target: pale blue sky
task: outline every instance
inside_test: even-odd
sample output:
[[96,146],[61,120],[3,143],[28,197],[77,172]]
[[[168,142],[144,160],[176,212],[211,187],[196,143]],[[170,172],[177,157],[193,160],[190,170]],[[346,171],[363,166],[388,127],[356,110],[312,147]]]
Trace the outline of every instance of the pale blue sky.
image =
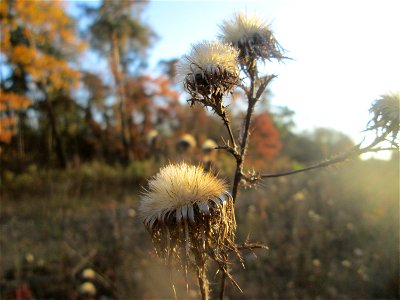
[[312,1],[267,0],[263,1],[152,1],[145,11],[145,19],[159,35],[160,39],[150,53],[150,66],[155,67],[159,60],[179,57],[188,52],[192,43],[204,40],[215,39],[221,21],[232,16],[237,11],[246,10],[250,13],[255,12],[271,22],[275,36],[293,60],[279,65],[266,66],[279,77],[270,85],[273,93],[272,105],[287,105],[296,112],[295,120],[300,130],[321,127],[330,127],[348,134],[356,142],[361,140],[364,135],[359,133],[364,129],[369,118],[368,110],[372,101],[378,98],[381,94],[400,90],[400,1],[396,0],[356,0]]

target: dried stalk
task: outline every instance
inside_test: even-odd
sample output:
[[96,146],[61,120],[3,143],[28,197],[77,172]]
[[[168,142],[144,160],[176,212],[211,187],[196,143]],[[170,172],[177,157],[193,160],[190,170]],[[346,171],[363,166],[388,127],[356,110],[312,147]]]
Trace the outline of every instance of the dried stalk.
[[399,151],[399,146],[393,142],[392,147],[388,148],[373,148],[380,143],[386,140],[387,136],[392,132],[388,131],[380,136],[376,137],[374,141],[369,145],[362,148],[360,143],[349,150],[332,158],[328,159],[324,161],[301,169],[287,171],[283,172],[267,174],[262,174],[258,176],[259,179],[270,178],[285,176],[296,174],[308,171],[315,169],[326,167],[334,164],[339,163],[351,158],[356,157],[362,154],[370,152],[377,152],[386,150],[387,151]]
[[[257,79],[258,77],[255,58],[250,68],[248,68],[246,73],[248,74],[250,81],[250,85],[249,89],[244,88],[248,99],[248,106],[246,116],[244,120],[244,127],[241,139],[240,148],[240,152],[236,152],[237,146],[234,142],[229,123],[224,121],[232,142],[232,147],[219,147],[220,149],[224,149],[233,155],[236,160],[236,169],[232,189],[233,202],[236,202],[237,195],[240,182],[243,177],[243,167],[248,146],[251,120],[254,112],[254,107],[267,87],[270,82],[275,76],[268,76],[262,79],[260,84]],[[219,299],[223,300],[226,282],[226,277],[230,275],[226,272],[228,267],[226,263],[220,268],[222,271],[220,287]],[[267,247],[258,245],[257,249]],[[231,282],[235,283],[232,278],[230,278]],[[257,84],[259,85],[256,91]],[[236,251],[241,250],[237,248]]]

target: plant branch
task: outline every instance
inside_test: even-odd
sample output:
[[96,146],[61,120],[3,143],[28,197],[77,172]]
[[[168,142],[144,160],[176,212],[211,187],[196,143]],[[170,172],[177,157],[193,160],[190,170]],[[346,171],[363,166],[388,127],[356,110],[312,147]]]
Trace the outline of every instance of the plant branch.
[[237,164],[233,183],[232,192],[232,196],[235,204],[236,200],[239,184],[242,178],[243,170],[243,165],[247,148],[248,139],[249,135],[249,130],[251,121],[252,113],[253,115],[255,105],[258,99],[255,95],[256,78],[255,73],[258,71],[255,65],[249,72],[250,83],[250,87],[247,93],[248,103],[248,107],[246,116],[244,122],[244,126],[243,133],[241,141],[240,150],[240,156],[236,158],[236,164]]
[[242,244],[238,246],[237,245],[237,250],[241,251],[244,250],[262,249],[269,250],[269,247],[266,245],[258,243],[252,243],[246,242]]
[[208,300],[208,286],[206,277],[205,272],[205,270],[199,270],[198,268],[197,273],[197,274],[199,286],[201,293],[202,300]]
[[224,295],[225,287],[226,277],[225,272],[222,272],[220,287],[219,300],[223,300],[224,299]]
[[226,115],[224,114],[222,117],[225,126],[228,132],[232,148],[236,151],[237,146],[235,140],[230,124],[230,122]]
[[373,148],[383,141],[384,141],[389,133],[376,137],[375,139],[371,144],[361,149],[361,143],[355,146],[349,150],[337,156],[319,163],[300,169],[296,170],[292,170],[278,173],[264,174],[258,175],[259,179],[278,177],[291,175],[304,172],[315,169],[326,167],[346,160],[352,157],[360,155],[364,153],[373,152],[386,151],[390,150],[391,151],[399,150],[398,144],[391,148]]
[[[245,91],[248,99],[248,107],[245,119],[242,137],[240,143],[240,153],[237,152],[237,147],[234,141],[230,128],[229,123],[224,123],[231,135],[232,147],[226,147],[225,149],[235,157],[236,161],[236,169],[232,189],[233,202],[235,203],[240,182],[243,176],[243,166],[248,145],[249,133],[252,115],[253,115],[255,105],[269,83],[275,76],[267,76],[263,78],[256,92],[257,69],[255,60],[254,59],[253,66],[248,73],[250,81],[250,87],[248,88],[241,85],[240,87]],[[223,271],[222,274],[220,288],[219,299],[223,300],[224,296],[226,277],[230,275]],[[227,269],[226,263],[221,270]],[[242,247],[248,247],[245,249],[249,249],[249,245],[245,245]],[[235,284],[232,278],[229,279]],[[239,289],[241,288],[236,284]]]

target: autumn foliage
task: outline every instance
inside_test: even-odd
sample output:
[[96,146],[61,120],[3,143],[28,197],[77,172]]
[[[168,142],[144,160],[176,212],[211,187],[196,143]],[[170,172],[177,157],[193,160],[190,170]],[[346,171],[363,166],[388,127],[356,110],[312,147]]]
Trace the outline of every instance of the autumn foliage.
[[250,152],[248,165],[256,168],[257,169],[265,169],[272,160],[279,152],[282,147],[282,143],[280,138],[280,134],[268,112],[262,112],[254,117],[253,124],[253,130],[251,135],[250,146]]
[[[79,71],[69,65],[68,58],[83,50],[84,44],[77,37],[74,31],[72,19],[66,14],[61,1],[17,1],[1,1],[0,6],[0,15],[2,24],[1,31],[2,36],[1,43],[1,53],[6,57],[7,65],[12,73],[11,77],[2,82],[0,111],[1,115],[1,142],[10,143],[12,136],[16,134],[17,119],[15,117],[16,112],[25,112],[28,107],[34,100],[33,90],[42,92],[46,101],[51,101],[48,94],[63,90],[67,91],[76,87],[79,81]],[[17,122],[23,122],[20,118]],[[47,104],[50,110],[50,103]]]
[[17,116],[19,112],[27,108],[30,102],[29,99],[15,93],[9,92],[0,91],[0,142],[9,143],[13,135],[17,134]]

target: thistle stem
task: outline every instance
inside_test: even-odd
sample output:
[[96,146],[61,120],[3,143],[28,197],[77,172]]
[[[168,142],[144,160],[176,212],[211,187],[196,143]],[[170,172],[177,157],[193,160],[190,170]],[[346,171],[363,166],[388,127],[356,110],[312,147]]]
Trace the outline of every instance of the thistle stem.
[[373,148],[380,143],[386,140],[387,136],[391,133],[389,131],[380,136],[376,137],[374,141],[369,145],[361,149],[361,143],[355,146],[349,150],[332,158],[326,160],[322,162],[314,164],[310,166],[300,169],[277,173],[265,174],[260,175],[260,178],[264,179],[265,178],[271,178],[291,175],[308,171],[315,169],[326,167],[346,160],[364,153],[381,151],[383,150],[398,151],[399,149],[395,147],[391,148]]
[[250,88],[247,93],[248,103],[248,107],[245,120],[244,121],[244,126],[243,133],[241,141],[240,150],[240,155],[236,159],[236,164],[237,164],[233,184],[232,193],[233,201],[235,204],[239,185],[243,172],[243,166],[248,145],[249,131],[251,122],[251,118],[253,114],[255,105],[258,99],[255,95],[255,90],[256,82],[255,75],[254,75],[257,71],[256,67],[254,67],[249,71],[250,83]]
[[227,129],[229,136],[231,144],[232,144],[231,147],[233,147],[234,150],[236,150],[236,144],[232,131],[230,124],[230,123],[229,119],[225,116],[222,117],[222,118],[224,122],[225,126]]
[[208,300],[209,298],[209,287],[207,279],[206,268],[206,262],[205,260],[200,253],[196,249],[192,249],[195,257],[196,265],[196,270],[198,281],[199,286],[201,294],[202,300]]
[[222,274],[220,286],[219,300],[223,300],[224,298],[225,284],[226,280],[226,276],[224,272],[222,272]]
[[204,267],[203,269],[198,269],[197,271],[198,281],[201,293],[202,300],[207,300],[209,299],[208,294],[208,285],[205,272],[205,271]]

